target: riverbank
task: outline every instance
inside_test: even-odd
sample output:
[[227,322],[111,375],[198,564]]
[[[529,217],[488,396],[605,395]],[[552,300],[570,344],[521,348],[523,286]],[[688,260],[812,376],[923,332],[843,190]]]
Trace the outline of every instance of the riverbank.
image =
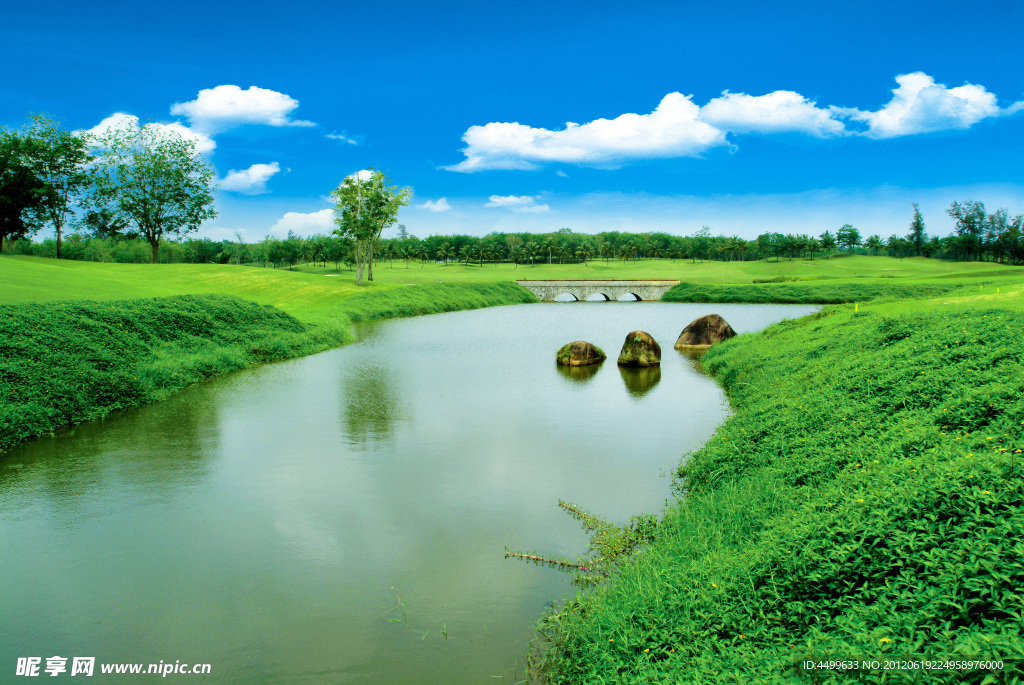
[[117,410],[149,403],[207,378],[254,364],[308,355],[353,341],[352,322],[537,301],[529,292],[513,283],[487,284],[438,284],[365,293],[337,300],[329,312],[305,322],[274,307],[227,295],[187,295],[163,298],[0,305],[0,431],[0,451],[36,436],[53,433]]
[[[759,334],[741,336],[710,349],[701,364],[723,384],[736,412],[701,449],[685,458],[673,480],[685,498],[665,512],[657,539],[606,586],[581,596],[541,622],[546,648],[536,665],[550,683],[771,682],[840,682],[849,674],[803,668],[805,660],[998,660],[1004,667],[898,673],[918,682],[1018,682],[1024,670],[1024,625],[1020,612],[1024,582],[1024,421],[1024,329],[1019,283],[1014,295],[961,297],[946,301],[921,301],[827,308],[818,315],[776,325]],[[893,682],[893,674],[879,669],[858,672],[859,682]]]

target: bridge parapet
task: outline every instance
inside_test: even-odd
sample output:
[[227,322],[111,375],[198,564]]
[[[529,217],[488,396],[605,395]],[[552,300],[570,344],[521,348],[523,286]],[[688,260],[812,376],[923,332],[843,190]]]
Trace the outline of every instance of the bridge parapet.
[[603,294],[607,299],[616,300],[627,294],[632,294],[644,301],[658,300],[672,287],[678,284],[679,280],[658,279],[652,280],[517,280],[518,284],[528,289],[542,301],[553,301],[561,294],[570,294],[578,300],[585,300],[596,294]]

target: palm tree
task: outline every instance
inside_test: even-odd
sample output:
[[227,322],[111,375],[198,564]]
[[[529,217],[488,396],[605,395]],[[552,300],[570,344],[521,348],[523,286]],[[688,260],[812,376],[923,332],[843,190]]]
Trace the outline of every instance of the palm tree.
[[436,258],[443,260],[443,265],[447,267],[448,259],[454,256],[454,254],[450,243],[444,242],[437,249],[436,254]]
[[820,244],[823,250],[826,254],[827,257],[831,250],[835,248],[837,243],[835,237],[827,230],[819,237]]
[[873,256],[877,255],[877,250],[884,246],[883,245],[879,235],[870,235],[865,242],[865,247],[871,250]]
[[549,237],[545,237],[542,241],[541,246],[541,252],[546,251],[549,257],[548,264],[551,265],[552,255],[552,251],[554,247],[554,243],[553,239]]
[[524,250],[527,255],[529,255],[531,262],[531,266],[533,266],[535,257],[540,248],[536,242],[531,240],[525,246]]

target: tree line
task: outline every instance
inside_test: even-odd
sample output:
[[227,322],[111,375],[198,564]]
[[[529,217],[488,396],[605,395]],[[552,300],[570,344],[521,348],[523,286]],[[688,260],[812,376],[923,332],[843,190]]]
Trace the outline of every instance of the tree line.
[[[360,283],[365,269],[371,281],[375,260],[413,264],[460,262],[480,266],[508,263],[519,265],[587,263],[592,260],[738,260],[824,258],[854,253],[1024,263],[1024,215],[1011,216],[1005,208],[989,213],[981,201],[953,202],[946,212],[955,224],[953,233],[944,237],[926,234],[924,219],[916,203],[906,234],[863,236],[851,223],[818,235],[765,232],[753,240],[713,234],[707,225],[690,235],[606,231],[595,234],[574,233],[569,227],[546,233],[495,232],[483,237],[458,234],[418,238],[399,225],[396,238],[381,237],[396,223],[399,210],[408,204],[412,188],[394,186],[384,174],[371,168],[346,177],[332,193],[334,230],[327,235],[272,237],[247,245],[238,233],[234,242],[189,237],[206,219],[215,218],[213,168],[196,150],[194,144],[174,132],[150,125],[113,128],[100,137],[65,130],[44,116],[32,116],[30,125],[21,131],[0,130],[0,251],[93,261],[231,263],[281,268],[302,262],[353,268]],[[30,239],[44,225],[53,229],[54,237],[35,242]]]

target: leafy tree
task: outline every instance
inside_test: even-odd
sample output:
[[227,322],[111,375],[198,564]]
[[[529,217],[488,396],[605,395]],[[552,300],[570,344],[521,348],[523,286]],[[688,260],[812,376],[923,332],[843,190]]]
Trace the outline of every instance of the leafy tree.
[[39,218],[53,226],[56,239],[56,258],[61,259],[62,232],[75,212],[70,208],[89,186],[91,180],[86,170],[86,166],[92,156],[88,151],[89,141],[87,136],[74,134],[60,127],[53,121],[42,115],[34,115],[29,118],[34,122],[26,131],[27,136],[37,142],[33,147],[33,164],[37,174],[51,189],[45,198],[35,210]]
[[852,252],[853,248],[861,243],[861,238],[858,229],[849,224],[844,224],[837,232],[836,237],[836,241],[840,246],[845,248]]
[[96,210],[106,209],[118,220],[130,226],[149,242],[151,249],[151,263],[158,262],[160,239],[168,235],[184,235],[197,230],[203,221],[218,216],[212,206],[217,186],[213,184],[214,171],[208,162],[196,151],[194,142],[186,139],[175,132],[150,126],[128,125],[111,129],[98,139],[101,149],[97,156],[90,202]]
[[382,232],[395,223],[400,207],[408,205],[412,191],[411,187],[400,188],[389,185],[390,179],[381,172],[371,169],[346,177],[330,195],[335,202],[334,217],[337,228],[333,231],[338,235],[355,239],[356,283],[361,286],[364,266],[368,266],[368,280],[373,281],[372,271],[374,247]]
[[924,244],[927,239],[925,233],[925,224],[917,203],[912,203],[914,214],[912,221],[909,228],[910,232],[906,239],[913,245],[917,257],[921,255],[922,249]]
[[954,201],[946,212],[955,222],[955,233],[960,240],[960,244],[967,255],[974,255],[980,258],[981,237],[986,217],[985,208],[982,202],[968,200],[962,204]]
[[2,251],[4,238],[21,239],[39,229],[36,218],[41,212],[41,208],[51,201],[53,190],[37,172],[34,162],[37,153],[38,141],[4,130],[0,134],[0,251]]
[[877,252],[883,245],[879,235],[873,235],[869,236],[865,242],[865,247],[872,251],[872,255],[877,255]]

